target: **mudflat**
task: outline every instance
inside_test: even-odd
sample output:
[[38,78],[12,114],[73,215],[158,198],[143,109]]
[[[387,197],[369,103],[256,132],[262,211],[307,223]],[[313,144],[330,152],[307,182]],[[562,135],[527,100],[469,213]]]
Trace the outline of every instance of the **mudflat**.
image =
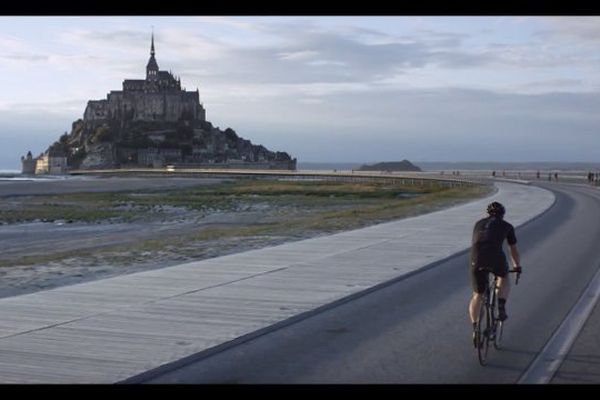
[[160,189],[164,190],[219,183],[223,179],[203,178],[154,177],[152,178],[140,177],[86,177],[50,178],[23,177],[18,180],[12,179],[0,180],[0,198],[29,195],[41,195],[83,192],[109,192],[137,190]]
[[458,188],[407,186],[378,182],[353,183],[318,181],[313,182],[267,179],[234,179],[155,177],[66,178],[0,182],[0,297],[12,296],[69,284],[167,266],[318,236],[420,214],[464,202],[489,193],[492,188],[484,186],[470,186]]

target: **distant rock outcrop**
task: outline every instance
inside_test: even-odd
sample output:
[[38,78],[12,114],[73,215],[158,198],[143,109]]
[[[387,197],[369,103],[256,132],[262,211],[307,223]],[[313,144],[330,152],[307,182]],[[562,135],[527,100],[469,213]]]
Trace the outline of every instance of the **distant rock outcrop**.
[[381,162],[376,164],[370,165],[363,165],[357,170],[362,171],[414,171],[419,172],[423,170],[417,166],[416,166],[407,160],[404,160],[399,162]]

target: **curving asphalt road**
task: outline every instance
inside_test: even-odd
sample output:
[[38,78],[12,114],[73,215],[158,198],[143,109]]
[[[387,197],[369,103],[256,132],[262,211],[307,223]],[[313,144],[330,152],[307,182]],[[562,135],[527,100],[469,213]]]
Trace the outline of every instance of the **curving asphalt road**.
[[[516,229],[524,272],[518,286],[514,286],[507,306],[508,316],[502,351],[490,350],[488,367],[479,366],[471,341],[467,305],[471,290],[467,270],[467,253],[460,254],[435,267],[319,314],[152,379],[147,383],[515,383],[532,362],[580,296],[600,265],[600,191],[580,185],[539,184],[555,193],[556,204],[540,217]],[[596,307],[554,379],[555,383],[600,383],[600,306]]]

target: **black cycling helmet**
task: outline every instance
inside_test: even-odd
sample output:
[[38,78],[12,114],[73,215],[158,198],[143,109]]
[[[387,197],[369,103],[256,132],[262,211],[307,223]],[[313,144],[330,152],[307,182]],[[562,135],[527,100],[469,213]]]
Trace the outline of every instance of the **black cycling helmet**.
[[503,205],[501,203],[497,202],[491,202],[487,207],[487,213],[492,216],[496,216],[501,218],[503,217],[505,213],[505,209]]

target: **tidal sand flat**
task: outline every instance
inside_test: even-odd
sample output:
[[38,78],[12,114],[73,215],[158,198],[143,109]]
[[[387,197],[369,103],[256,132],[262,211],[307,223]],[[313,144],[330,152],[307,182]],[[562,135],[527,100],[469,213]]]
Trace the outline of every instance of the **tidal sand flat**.
[[8,182],[0,181],[0,297],[12,296],[69,284],[188,262],[327,234],[420,214],[457,204],[488,194],[493,188],[479,185],[455,187],[377,182],[338,182],[239,178],[235,179],[157,177],[99,178]]

